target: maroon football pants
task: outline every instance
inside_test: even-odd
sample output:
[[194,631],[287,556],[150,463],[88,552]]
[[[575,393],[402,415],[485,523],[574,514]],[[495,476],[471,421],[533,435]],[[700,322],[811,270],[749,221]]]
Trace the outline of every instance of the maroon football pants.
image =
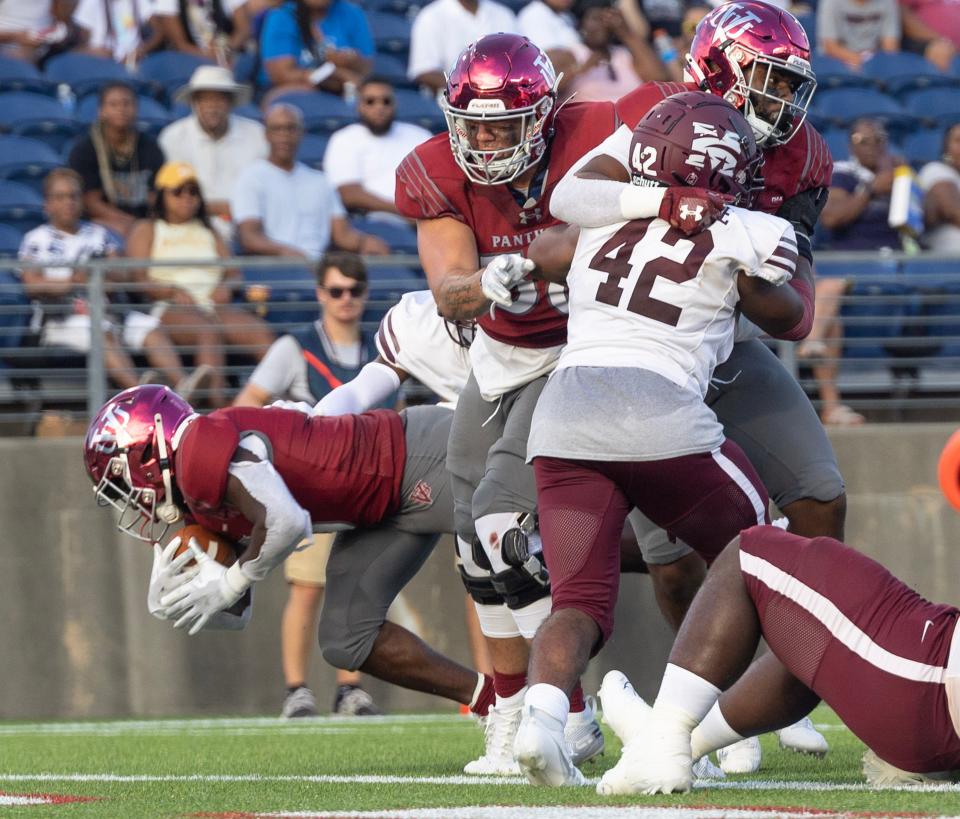
[[654,461],[607,462],[538,457],[533,461],[537,484],[540,529],[545,560],[550,573],[553,611],[570,607],[582,611],[596,621],[603,635],[597,649],[611,635],[620,574],[620,537],[627,513],[636,506],[654,523],[691,546],[709,562],[743,529],[766,521],[768,498],[760,479],[738,445],[726,440],[719,450]]

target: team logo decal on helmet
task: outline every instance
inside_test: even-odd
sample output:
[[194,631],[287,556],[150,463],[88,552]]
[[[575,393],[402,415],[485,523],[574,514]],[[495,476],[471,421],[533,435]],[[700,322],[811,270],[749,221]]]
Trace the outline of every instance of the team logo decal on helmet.
[[[453,156],[467,177],[474,183],[488,185],[510,182],[535,165],[545,153],[555,112],[556,90],[559,81],[549,57],[529,40],[519,35],[502,33],[485,36],[469,46],[460,54],[450,74],[441,103],[447,122]],[[508,142],[493,149],[481,147],[476,133],[485,124],[491,126],[510,126],[515,130]]]
[[810,64],[810,47],[808,38],[798,20],[788,12],[760,0],[736,0],[719,6],[702,19],[697,28],[686,59],[687,74],[704,90],[725,98],[743,113],[761,145],[770,146],[786,142],[797,132],[805,117],[816,87],[816,79]]

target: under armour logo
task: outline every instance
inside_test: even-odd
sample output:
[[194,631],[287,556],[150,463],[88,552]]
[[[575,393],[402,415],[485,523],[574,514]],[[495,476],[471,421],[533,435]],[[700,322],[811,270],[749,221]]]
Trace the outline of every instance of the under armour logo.
[[531,210],[520,211],[518,217],[521,224],[525,226],[532,223],[536,223],[542,221],[542,210],[538,207]]
[[694,208],[690,208],[686,203],[682,203],[679,210],[679,217],[683,220],[691,218],[698,222],[702,220],[703,209],[703,205],[698,205]]
[[425,506],[430,506],[432,503],[432,487],[424,481],[419,480],[409,495],[409,501],[413,504]]

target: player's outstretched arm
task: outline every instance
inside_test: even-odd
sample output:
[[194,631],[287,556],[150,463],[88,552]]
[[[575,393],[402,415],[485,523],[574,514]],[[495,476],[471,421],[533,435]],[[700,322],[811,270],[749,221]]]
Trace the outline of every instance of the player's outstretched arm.
[[785,284],[777,285],[756,276],[751,276],[741,271],[738,275],[738,288],[740,295],[739,305],[743,314],[766,333],[775,338],[790,337],[797,326],[803,322],[805,307],[803,299],[794,289]]
[[566,279],[571,264],[574,257],[580,230],[577,225],[557,225],[543,231],[536,237],[527,250],[527,256],[536,266],[531,276],[548,282],[563,283]]
[[389,364],[379,355],[375,360],[365,365],[354,379],[334,389],[316,404],[312,414],[327,416],[362,413],[381,403],[398,389],[401,383],[409,378],[409,374],[405,371]]
[[489,309],[490,302],[483,292],[481,284],[482,271],[475,239],[471,230],[463,223],[448,215],[439,218],[418,220],[417,225],[419,255],[431,290],[440,313],[446,318],[452,320],[475,318]]

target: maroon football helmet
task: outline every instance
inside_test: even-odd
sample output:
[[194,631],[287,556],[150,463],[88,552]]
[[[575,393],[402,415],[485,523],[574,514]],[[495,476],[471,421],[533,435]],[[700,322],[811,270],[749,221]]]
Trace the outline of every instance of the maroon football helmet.
[[[554,112],[558,79],[548,55],[528,39],[520,35],[500,33],[485,36],[469,46],[460,54],[451,71],[441,103],[448,125],[453,156],[468,178],[477,184],[490,185],[510,182],[538,162],[546,150]],[[518,126],[516,141],[511,145],[493,150],[485,150],[475,147],[470,138],[480,123],[510,123]]]
[[760,186],[759,171],[763,161],[763,155],[744,116],[725,100],[706,92],[690,91],[674,95],[658,103],[640,120],[634,129],[629,158],[632,183],[643,186],[684,186],[704,188],[733,197],[733,204],[749,207],[753,194]]
[[[760,0],[737,0],[719,5],[699,22],[686,59],[688,73],[701,89],[724,97],[745,115],[762,147],[785,143],[797,132],[805,117],[816,86],[816,79],[810,64],[810,45],[804,29],[792,14]],[[778,94],[777,86],[783,82],[789,85],[793,99],[787,101]]]
[[118,394],[104,405],[91,422],[84,441],[84,461],[87,472],[94,484],[98,505],[110,505],[121,511],[117,527],[140,540],[158,542],[169,527],[184,515],[175,502],[172,481],[173,442],[187,421],[196,416],[193,407],[165,386],[145,385],[130,388]]

